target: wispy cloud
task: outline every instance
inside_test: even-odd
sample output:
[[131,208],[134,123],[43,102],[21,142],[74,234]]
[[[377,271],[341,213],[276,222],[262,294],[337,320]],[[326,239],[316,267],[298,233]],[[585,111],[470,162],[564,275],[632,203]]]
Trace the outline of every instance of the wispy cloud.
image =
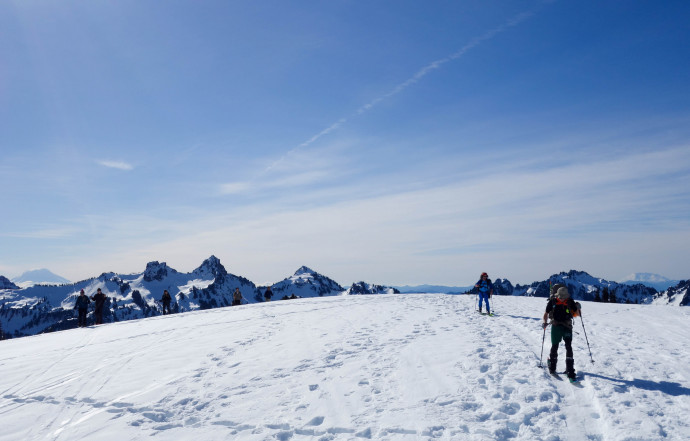
[[130,171],[134,169],[134,166],[131,164],[123,161],[103,160],[98,160],[95,162],[100,165],[108,168],[112,168],[125,171]]
[[268,189],[284,189],[289,190],[293,188],[318,184],[323,184],[328,181],[332,181],[343,176],[345,167],[352,159],[343,153],[348,147],[341,142],[318,150],[306,148],[294,149],[284,155],[280,160],[272,162],[270,166],[264,170],[261,176],[251,179],[225,183],[221,184],[219,190],[222,195],[254,193]]
[[78,228],[68,227],[63,228],[57,227],[21,232],[11,232],[1,233],[0,236],[16,238],[33,239],[60,239],[72,236],[78,232]]
[[251,190],[252,186],[251,182],[248,181],[244,182],[237,182],[225,183],[221,184],[219,190],[220,194],[227,195],[240,194],[245,193]]

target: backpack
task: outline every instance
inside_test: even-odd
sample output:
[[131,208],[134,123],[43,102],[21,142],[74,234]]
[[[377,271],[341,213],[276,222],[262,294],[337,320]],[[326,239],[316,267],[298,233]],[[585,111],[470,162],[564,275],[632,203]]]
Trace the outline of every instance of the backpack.
[[492,287],[492,283],[490,279],[487,278],[487,280],[481,280],[477,283],[479,292],[484,293],[488,293]]
[[566,322],[570,321],[573,316],[574,311],[572,311],[568,304],[568,300],[562,300],[555,297],[552,312],[552,317],[555,322]]

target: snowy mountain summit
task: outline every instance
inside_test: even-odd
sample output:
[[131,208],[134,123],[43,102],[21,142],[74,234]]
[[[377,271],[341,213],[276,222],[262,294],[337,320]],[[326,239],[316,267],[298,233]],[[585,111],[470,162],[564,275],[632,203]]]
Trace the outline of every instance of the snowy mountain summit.
[[216,256],[212,255],[207,259],[197,268],[192,273],[201,277],[215,278],[222,278],[227,277],[228,273],[225,268],[220,261]]
[[298,297],[320,297],[328,295],[337,295],[342,294],[345,289],[335,281],[305,266],[301,266],[292,276],[287,278],[282,281],[272,285],[272,290],[276,299],[286,296],[296,295]]

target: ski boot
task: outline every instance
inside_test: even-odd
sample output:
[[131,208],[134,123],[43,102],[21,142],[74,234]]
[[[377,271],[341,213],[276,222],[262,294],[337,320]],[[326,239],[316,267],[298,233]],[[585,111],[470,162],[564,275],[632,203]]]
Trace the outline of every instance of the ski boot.
[[574,368],[574,359],[569,357],[567,358],[566,359],[566,375],[571,382],[577,381],[576,380],[576,372]]
[[556,373],[556,371],[557,359],[553,358],[549,358],[548,360],[547,358],[547,364],[548,370],[551,375],[555,375]]

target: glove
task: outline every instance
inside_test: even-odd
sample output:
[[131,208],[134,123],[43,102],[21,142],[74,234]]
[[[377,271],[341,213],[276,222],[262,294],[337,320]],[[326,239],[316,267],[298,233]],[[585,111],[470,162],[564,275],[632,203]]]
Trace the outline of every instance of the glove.
[[542,324],[542,328],[545,330],[547,328],[548,324],[547,322],[543,322]]

